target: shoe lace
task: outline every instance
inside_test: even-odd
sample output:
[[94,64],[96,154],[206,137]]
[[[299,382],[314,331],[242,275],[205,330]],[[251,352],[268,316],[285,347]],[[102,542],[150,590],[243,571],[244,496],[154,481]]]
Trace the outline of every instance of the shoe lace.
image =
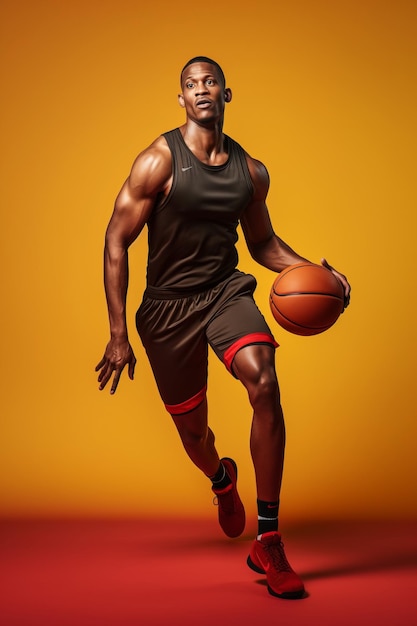
[[232,490],[222,494],[216,494],[213,498],[213,504],[216,506],[220,506],[225,513],[232,514],[235,512],[235,504]]
[[264,548],[268,555],[273,565],[276,570],[281,571],[292,572],[292,569],[286,557],[284,550],[284,545],[282,541],[277,541],[277,542],[265,545]]

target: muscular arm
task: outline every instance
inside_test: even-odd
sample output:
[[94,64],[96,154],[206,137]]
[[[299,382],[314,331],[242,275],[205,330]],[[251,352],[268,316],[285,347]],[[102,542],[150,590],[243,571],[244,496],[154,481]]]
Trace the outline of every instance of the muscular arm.
[[100,371],[99,377],[100,389],[104,389],[114,370],[111,393],[115,392],[123,369],[127,364],[129,377],[133,378],[136,360],[129,342],[126,318],[126,303],[128,283],[128,249],[140,234],[149,217],[158,196],[166,192],[171,178],[171,160],[169,151],[164,140],[159,138],[136,159],[129,177],[124,184],[116,200],[114,210],[106,231],[104,254],[104,280],[110,327],[110,339],[102,359],[96,367],[96,371]]
[[279,272],[289,265],[308,260],[299,255],[274,232],[266,204],[266,199],[269,188],[269,177],[266,169],[260,162],[248,157],[248,164],[254,187],[254,195],[241,220],[241,225],[249,251],[255,261],[273,271]]
[[[254,186],[254,195],[241,220],[241,225],[249,251],[254,260],[275,272],[280,272],[290,265],[308,260],[297,253],[274,232],[266,204],[266,200],[269,188],[269,175],[263,164],[247,156],[248,165]],[[345,306],[349,305],[350,286],[345,276],[329,265],[326,260],[322,259],[321,264],[334,273],[343,285],[345,292]]]

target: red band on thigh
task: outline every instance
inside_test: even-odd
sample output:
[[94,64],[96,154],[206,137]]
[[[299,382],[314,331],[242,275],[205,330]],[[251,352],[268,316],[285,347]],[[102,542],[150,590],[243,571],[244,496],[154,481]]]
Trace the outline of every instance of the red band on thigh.
[[165,404],[166,410],[172,415],[178,415],[187,413],[195,409],[202,403],[206,396],[207,386],[204,386],[197,394],[185,401],[179,404],[171,405]]
[[275,348],[276,348],[280,345],[275,340],[272,335],[262,332],[248,334],[242,337],[232,344],[225,352],[223,357],[224,363],[230,373],[232,373],[232,362],[237,352],[241,349],[247,346],[257,344],[268,344]]

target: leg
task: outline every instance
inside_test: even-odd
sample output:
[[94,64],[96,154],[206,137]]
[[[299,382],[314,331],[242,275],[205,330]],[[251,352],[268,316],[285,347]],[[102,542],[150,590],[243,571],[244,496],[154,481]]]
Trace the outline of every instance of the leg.
[[280,402],[280,396],[274,361],[274,350],[272,346],[262,345],[249,345],[238,351],[233,362],[233,369],[235,373],[247,389],[250,402],[253,408],[253,416],[250,445],[255,471],[258,499],[265,501],[278,501],[282,479],[285,443],[285,430],[283,414]]
[[[285,429],[278,384],[274,364],[274,351],[271,346],[253,345],[242,349],[236,354],[233,364],[233,369],[247,389],[254,412],[251,435],[251,451],[255,469],[258,497],[258,508],[261,502],[279,500],[283,468],[285,441]],[[250,568],[257,572],[266,574],[268,590],[272,595],[284,598],[301,598],[304,594],[304,584],[288,563],[280,533],[276,531],[264,532],[260,529],[258,537],[253,542],[247,562]]]
[[208,428],[206,395],[208,347],[204,329],[205,325],[204,308],[200,311],[198,307],[198,298],[188,297],[171,300],[159,300],[145,296],[136,316],[137,328],[148,356],[161,397],[167,410],[171,415],[186,451],[193,463],[208,476],[213,476],[219,468],[220,462],[214,443],[215,439],[212,431]]
[[195,409],[185,414],[177,415],[172,415],[173,420],[180,436],[183,446],[193,463],[203,472],[208,476],[214,476],[219,467],[220,461],[215,445],[215,437],[213,431],[208,427],[207,412],[207,400],[205,400]]
[[232,459],[226,458],[220,460],[215,446],[215,439],[213,431],[208,427],[207,414],[207,401],[206,399],[192,411],[182,414],[173,414],[172,417],[177,429],[186,452],[195,465],[213,481],[213,491],[217,497],[219,523],[226,535],[230,537],[237,537],[243,532],[245,524],[245,511],[236,488],[237,476],[237,470],[236,465]]
[[[158,300],[145,296],[136,316],[137,328],[151,364],[161,397],[176,426],[184,447],[191,460],[201,471],[212,479],[213,490],[217,497],[219,506],[219,522],[225,533],[231,537],[237,536],[243,532],[245,520],[244,508],[237,493],[237,469],[234,461],[226,457],[220,461],[215,446],[214,434],[208,426],[206,397],[208,346],[211,336],[208,331],[217,317],[216,310],[228,301],[230,293],[222,283],[205,294],[170,300]],[[253,277],[242,281],[239,277],[233,281],[232,292],[243,290],[246,294],[250,285],[254,288],[255,281]],[[223,351],[229,347],[228,333],[224,334],[220,327],[219,332],[224,341]],[[218,354],[222,354],[222,348],[218,347]]]

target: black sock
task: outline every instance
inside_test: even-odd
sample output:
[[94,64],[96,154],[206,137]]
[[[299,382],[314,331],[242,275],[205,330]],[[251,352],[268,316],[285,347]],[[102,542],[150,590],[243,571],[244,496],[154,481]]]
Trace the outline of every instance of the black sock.
[[232,482],[221,461],[219,467],[215,475],[209,477],[213,484],[213,488],[217,490],[221,490],[228,486]]
[[279,501],[264,501],[257,499],[258,517],[258,535],[268,532],[274,531],[278,531],[278,519]]

